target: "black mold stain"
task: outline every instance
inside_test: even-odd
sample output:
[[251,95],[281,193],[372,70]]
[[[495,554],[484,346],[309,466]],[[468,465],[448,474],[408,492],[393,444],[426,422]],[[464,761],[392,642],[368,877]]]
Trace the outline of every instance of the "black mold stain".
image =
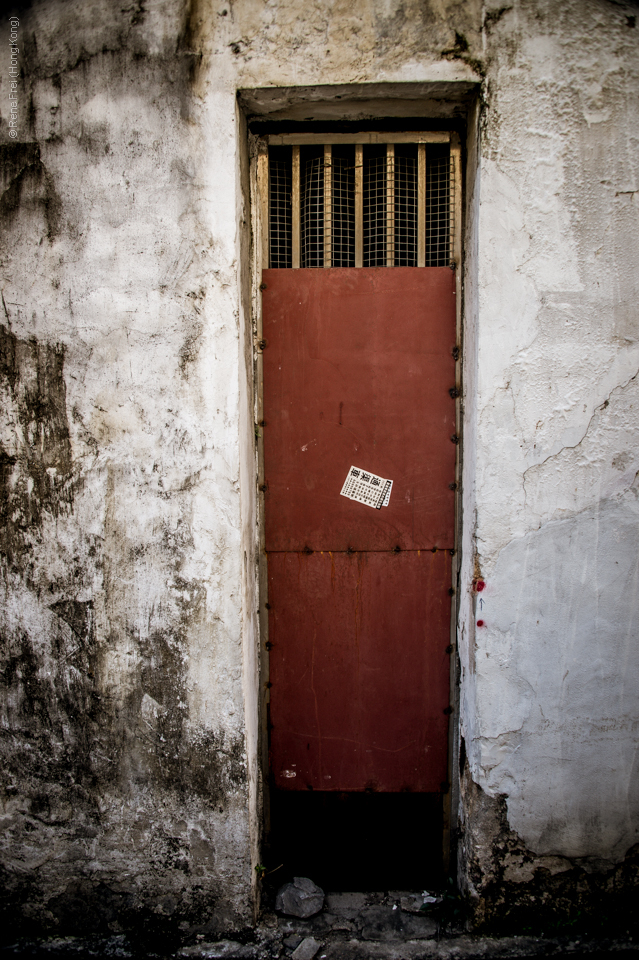
[[[45,637],[13,629],[0,637],[0,725],[4,733],[4,794],[22,797],[22,808],[11,838],[13,845],[44,849],[54,834],[61,846],[96,842],[99,858],[109,842],[99,807],[101,795],[154,794],[161,811],[163,797],[186,807],[195,801],[199,810],[225,807],[246,781],[243,739],[195,729],[188,724],[188,629],[206,616],[206,597],[203,585],[172,575],[166,602],[173,606],[173,627],[142,638],[128,630],[127,645],[137,651],[138,667],[133,671],[131,695],[121,696],[107,684],[102,658],[105,648],[124,639],[119,633],[98,644],[92,603],[63,598],[48,604],[50,618]],[[30,935],[117,931],[127,928],[149,935],[176,936],[179,921],[207,925],[212,909],[211,884],[207,884],[200,903],[194,866],[200,862],[199,839],[178,833],[167,820],[145,812],[139,834],[133,829],[132,859],[143,858],[163,896],[145,906],[123,880],[111,886],[82,878],[82,861],[61,865],[59,879],[67,887],[52,899],[49,884],[31,872],[20,880],[9,879],[0,896],[0,917],[5,908],[6,930]],[[176,566],[191,542],[186,533],[166,540],[165,549],[175,554]],[[209,839],[204,844],[214,860],[215,846]]]
[[131,25],[134,26],[141,24],[144,22],[146,14],[146,5],[145,7],[146,0],[137,0],[136,6],[131,19]]
[[108,124],[104,123],[97,123],[93,124],[82,124],[78,142],[83,149],[93,160],[98,161],[110,153],[109,132]]
[[26,14],[31,10],[34,4],[34,0],[14,0],[9,4],[9,8],[6,12],[6,17],[20,15],[24,16]]
[[[201,584],[176,576],[171,587],[179,610],[179,623],[174,631],[155,631],[148,637],[138,641],[141,660],[138,691],[129,703],[131,728],[137,726],[136,775],[146,780],[150,777],[165,788],[183,797],[197,796],[213,807],[222,803],[243,784],[246,778],[243,740],[230,741],[210,731],[191,732],[187,729],[188,705],[187,679],[188,647],[186,635],[190,626],[205,619],[206,590]],[[142,701],[145,696],[153,703],[153,715],[151,722],[140,722]]]
[[35,339],[22,340],[0,324],[0,389],[4,389],[17,423],[12,424],[16,443],[9,450],[0,444],[0,552],[12,563],[19,565],[29,529],[40,525],[44,511],[55,517],[72,505],[72,462],[64,376],[64,350],[62,346],[42,343]]
[[80,641],[85,637],[91,633],[93,609],[92,602],[65,601],[60,600],[50,606],[50,609],[54,611],[59,617],[67,623],[73,632]]
[[[186,578],[180,573],[194,546],[190,522],[185,517],[174,527],[169,521],[157,533],[156,547],[166,570],[166,587],[162,600],[162,626],[155,626],[151,617],[147,634],[125,624],[118,613],[126,607],[127,595],[122,588],[123,580],[136,580],[136,567],[147,562],[147,548],[130,540],[116,507],[118,483],[115,472],[110,472],[106,495],[104,585],[106,609],[114,611],[107,647],[125,643],[127,649],[135,652],[135,665],[127,680],[128,694],[118,696],[118,690],[103,690],[107,718],[100,736],[99,752],[109,757],[112,765],[100,768],[100,776],[110,777],[114,786],[124,794],[134,789],[153,789],[184,802],[195,798],[207,808],[224,804],[246,783],[246,771],[243,738],[202,728],[189,717],[189,663],[193,634],[210,633],[206,600],[206,586],[195,578]],[[165,491],[156,495],[169,499],[182,496],[182,491]]]
[[[7,628],[0,638],[0,709],[5,736],[3,749],[6,773],[19,787],[20,793],[31,800],[30,818],[23,822],[24,831],[36,821],[52,825],[60,819],[60,809],[93,808],[89,793],[95,779],[91,761],[94,734],[100,723],[100,703],[94,680],[97,669],[92,602],[61,598],[49,605],[48,621],[43,634],[36,628],[31,635],[19,626]],[[45,514],[55,518],[73,508],[72,462],[64,376],[64,347],[19,338],[0,325],[0,389],[4,397],[3,413],[13,438],[7,450],[0,444],[0,571],[10,591],[18,576],[28,574],[32,556],[41,541],[41,527]],[[34,598],[45,617],[47,610]],[[66,577],[73,580],[73,570]]]
[[506,13],[512,10],[512,6],[503,6],[494,10],[486,11],[484,18],[484,28],[488,31],[499,22]]
[[[30,636],[23,630],[9,629],[0,633],[0,713],[3,736],[3,774],[0,793],[19,797],[20,805],[5,836],[6,849],[47,851],[54,836],[58,843],[71,848],[83,841],[76,838],[96,836],[100,818],[97,799],[100,792],[92,762],[93,750],[102,721],[94,680],[97,659],[91,609],[69,603],[56,605],[60,614],[72,621],[72,627],[60,616],[49,624],[48,637]],[[0,895],[0,915],[4,935],[11,936],[11,930],[30,932],[39,928],[38,914],[42,912],[46,883],[37,870],[27,869],[19,879],[8,874]],[[50,929],[59,929],[59,919],[48,910]]]
[[29,142],[25,143],[6,143],[0,144],[0,171],[2,175],[2,196],[0,200],[2,213],[13,212],[13,208],[10,201],[5,200],[6,191],[19,176],[25,168],[34,166],[40,162],[40,149],[37,143]]
[[469,66],[480,76],[484,78],[486,74],[486,70],[484,64],[478,59],[472,57],[469,52],[469,44],[465,35],[455,30],[455,43],[450,47],[441,51],[441,57],[450,60],[459,60],[465,63]]
[[[53,933],[57,936],[107,936],[127,931],[127,941],[133,948],[133,956],[141,957],[153,954],[166,957],[201,930],[219,935],[229,932],[232,925],[244,940],[252,938],[248,930],[241,932],[238,924],[219,924],[212,916],[217,898],[195,885],[172,894],[152,897],[143,905],[136,901],[135,891],[127,888],[123,882],[112,883],[81,877],[70,880],[56,896],[46,899],[37,880],[31,877],[27,880],[6,870],[0,864],[0,881],[4,895],[0,904],[0,919],[7,922],[0,931],[0,941],[8,946],[15,942],[16,934],[27,937],[29,941]],[[20,920],[24,904],[29,908]],[[178,928],[178,919],[183,921]]]
[[193,323],[191,330],[185,339],[179,351],[179,368],[182,379],[188,380],[189,372],[189,366],[196,361],[200,347],[200,338],[202,333],[203,327],[201,323]]
[[0,223],[10,224],[18,211],[39,206],[42,210],[46,221],[48,239],[53,240],[60,232],[62,209],[62,202],[55,188],[53,179],[41,159],[39,145],[35,143],[0,144],[0,169],[4,172],[2,190],[0,197]]
[[0,670],[0,683],[7,692],[6,718],[9,724],[23,731],[29,726],[29,740],[36,732],[36,728],[49,727],[48,694],[49,684],[43,685],[39,680],[39,661],[26,633],[14,638],[2,637],[2,645],[3,655]]
[[[177,42],[177,53],[188,61],[188,83],[191,88],[196,87],[199,81],[203,58],[201,47],[201,34],[204,15],[202,8],[202,0],[187,0],[185,7],[185,12],[183,28]],[[183,109],[183,117],[189,114]]]
[[468,41],[465,36],[457,31],[455,31],[455,44],[451,52],[467,53],[469,49]]
[[63,930],[91,930],[87,907],[87,903],[91,905],[95,927],[104,929],[119,918],[131,904],[132,896],[115,892],[104,883],[95,884],[88,880],[82,879],[70,882],[63,893],[47,902],[47,908],[57,920],[57,926]]

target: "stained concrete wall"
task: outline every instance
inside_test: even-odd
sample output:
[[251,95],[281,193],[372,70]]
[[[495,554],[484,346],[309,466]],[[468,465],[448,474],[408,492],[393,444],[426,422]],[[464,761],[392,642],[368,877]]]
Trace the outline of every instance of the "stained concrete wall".
[[[362,0],[328,3],[154,0],[129,6],[100,1],[38,0],[17,14],[21,65],[18,137],[9,138],[7,70],[2,73],[3,242],[2,421],[2,647],[3,855],[5,888],[28,922],[59,930],[78,923],[83,903],[92,902],[91,925],[134,916],[210,931],[251,922],[260,835],[256,519],[248,151],[238,89],[320,84],[440,84],[481,91],[468,119],[464,362],[464,514],[460,592],[461,880],[479,905],[513,887],[532,897],[540,879],[587,868],[607,877],[637,841],[635,603],[637,318],[636,313],[636,6],[604,0],[516,0],[510,5],[450,0]],[[423,87],[424,112],[447,112]]]
[[250,521],[250,500],[241,501],[240,438],[252,435],[242,394],[240,275],[242,196],[232,91],[224,100],[230,116],[195,115],[192,75],[197,58],[188,45],[186,11],[172,2],[143,9],[103,3],[42,3],[20,15],[21,80],[19,138],[3,141],[3,518],[2,612],[5,889],[25,905],[30,930],[86,922],[90,927],[141,911],[159,931],[164,918],[212,928],[251,921],[251,873],[245,695],[255,617],[242,544],[242,524]]

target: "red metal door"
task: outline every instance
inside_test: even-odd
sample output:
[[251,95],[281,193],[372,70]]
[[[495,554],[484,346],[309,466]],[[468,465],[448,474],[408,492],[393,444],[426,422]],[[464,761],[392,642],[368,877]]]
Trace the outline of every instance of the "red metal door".
[[[269,598],[271,765],[275,786],[285,789],[411,791],[436,792],[446,778],[449,676],[451,553],[454,543],[454,494],[450,487],[455,475],[455,403],[449,392],[454,383],[455,309],[454,272],[447,268],[393,268],[265,270],[263,295],[265,516]],[[377,510],[339,495],[352,464],[394,481],[389,506]]]

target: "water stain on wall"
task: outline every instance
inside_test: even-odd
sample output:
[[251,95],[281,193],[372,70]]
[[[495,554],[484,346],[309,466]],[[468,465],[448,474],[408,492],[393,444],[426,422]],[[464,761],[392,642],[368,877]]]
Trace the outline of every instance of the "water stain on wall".
[[[0,447],[0,550],[10,563],[20,567],[28,530],[40,525],[45,510],[55,517],[62,511],[69,509],[73,501],[71,448],[66,406],[66,390],[64,378],[64,349],[61,345],[40,342],[34,337],[27,340],[20,339],[4,326],[0,326],[0,393],[3,399],[5,429]],[[12,438],[7,442],[8,431],[12,428]]]
[[[75,777],[81,782],[87,769],[89,731],[96,720],[92,685],[95,669],[93,604],[89,601],[36,599],[34,592],[26,591],[33,553],[41,548],[41,528],[45,517],[55,519],[72,511],[74,494],[73,471],[64,375],[65,350],[61,345],[19,338],[4,326],[0,326],[0,391],[3,413],[0,453],[0,553],[2,557],[2,591],[5,596],[0,673],[5,693],[1,707],[5,730],[12,730],[9,770],[24,784],[33,776],[37,782],[50,777],[61,782]],[[24,591],[19,617],[8,599],[13,589]],[[34,802],[41,817],[50,805],[34,786]],[[30,613],[35,619],[33,632],[25,629]],[[27,610],[32,601],[38,613]]]
[[55,188],[53,178],[42,161],[38,142],[0,144],[0,171],[2,171],[2,192],[0,196],[0,222],[9,225],[18,212],[30,208],[39,208],[45,217],[47,238],[52,241],[59,233],[61,225],[62,202]]

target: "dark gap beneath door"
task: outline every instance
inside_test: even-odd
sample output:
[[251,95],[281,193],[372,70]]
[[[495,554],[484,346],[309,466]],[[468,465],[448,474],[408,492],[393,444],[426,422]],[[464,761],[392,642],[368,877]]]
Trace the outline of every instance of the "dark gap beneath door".
[[276,888],[296,876],[307,876],[327,891],[423,890],[440,886],[443,880],[442,861],[442,794],[406,793],[352,793],[283,791],[271,789],[271,826],[267,869],[271,870],[283,863],[281,868],[268,877],[270,887]]

